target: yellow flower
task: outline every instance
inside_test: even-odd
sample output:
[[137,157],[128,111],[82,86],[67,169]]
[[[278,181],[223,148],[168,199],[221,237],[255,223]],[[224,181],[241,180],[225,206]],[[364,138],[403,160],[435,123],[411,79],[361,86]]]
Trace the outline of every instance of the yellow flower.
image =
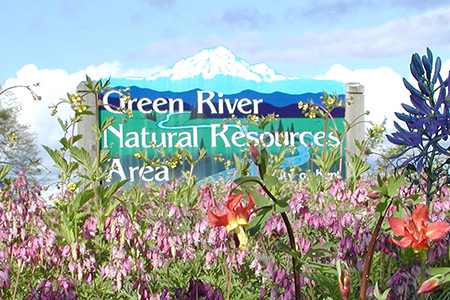
[[76,184],[74,182],[70,182],[67,186],[68,189],[73,192],[73,190],[74,192],[76,188]]

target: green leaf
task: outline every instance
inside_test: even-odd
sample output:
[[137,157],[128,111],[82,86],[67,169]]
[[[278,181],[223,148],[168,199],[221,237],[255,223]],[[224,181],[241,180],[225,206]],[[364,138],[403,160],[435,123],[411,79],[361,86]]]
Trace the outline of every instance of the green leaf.
[[74,162],[70,162],[66,167],[65,171],[64,172],[68,174],[70,174],[75,171],[76,171],[79,165],[77,164],[79,163]]
[[78,114],[85,115],[95,115],[95,113],[89,110],[85,110],[80,113]]
[[450,274],[446,275],[442,278],[442,283],[445,283],[450,282]]
[[86,149],[82,148],[75,147],[71,147],[70,150],[71,157],[76,160],[79,164],[88,170],[92,170],[92,163],[91,158],[89,153]]
[[62,236],[67,241],[65,242],[70,243],[74,241],[75,240],[75,236],[73,232],[70,227],[70,224],[67,224],[63,222],[62,221],[59,228],[61,229],[59,231]]
[[106,189],[105,188],[103,185],[100,185],[96,187],[96,195],[98,198],[99,203],[102,205],[103,205],[105,192]]
[[401,185],[404,183],[405,178],[402,174],[402,176],[396,177],[390,177],[388,180],[387,194],[390,196],[392,196],[398,193],[398,191]]
[[262,195],[253,190],[248,190],[248,191],[255,201],[256,208],[257,207],[271,206],[274,203],[269,199],[268,199]]
[[111,213],[120,203],[119,201],[110,201],[108,205],[105,210],[105,214],[104,214],[107,218]]
[[413,194],[415,195],[410,195],[403,200],[405,202],[410,199],[412,200],[414,205],[418,205],[419,204],[423,201],[419,196],[418,194]]
[[100,166],[102,166],[110,161],[110,151],[108,150],[101,150],[99,154],[100,158]]
[[292,249],[287,245],[283,243],[279,242],[278,245],[279,250],[297,259],[299,259],[299,256],[297,252]]
[[[311,268],[317,272],[326,273],[334,275],[336,275],[336,270],[333,266],[329,264],[321,263],[310,261],[304,261],[303,263]],[[303,274],[307,277],[309,275],[307,274]]]
[[275,176],[265,176],[264,178],[264,182],[267,187],[270,188],[278,184],[279,182],[278,178]]
[[60,126],[64,133],[65,132],[66,132],[69,126],[68,122],[67,121],[63,121],[63,120],[59,118],[57,119]]
[[233,157],[234,163],[237,169],[239,170],[242,168],[243,162],[242,164],[242,159],[235,153],[233,153]]
[[279,200],[275,202],[274,207],[274,211],[280,213],[282,213],[288,210],[289,208],[289,204],[284,200]]
[[54,162],[54,166],[60,170],[67,176],[70,174],[69,170],[72,169],[72,165],[68,165],[68,164],[62,153],[60,151],[54,150],[44,145],[43,146],[43,147],[47,152]]
[[267,167],[269,159],[269,156],[267,151],[264,147],[260,152],[260,156],[258,160],[259,162],[259,168],[261,172],[260,176],[264,177],[267,171]]
[[102,133],[107,130],[107,128],[114,124],[115,122],[115,118],[113,117],[109,117],[105,119],[102,124],[100,128],[100,132]]
[[311,247],[305,255],[305,256],[313,258],[324,257],[329,257],[333,256],[333,255],[330,250],[331,247],[335,246],[335,244],[331,242],[328,242],[323,244],[317,243]]
[[12,166],[7,166],[0,168],[0,180],[3,180],[5,176],[9,173],[12,168]]
[[427,269],[427,273],[431,276],[442,275],[449,273],[450,273],[450,267],[440,267],[436,268],[432,268],[428,270]]
[[378,287],[378,282],[377,282],[374,289],[373,293],[374,297],[378,300],[386,300],[390,290],[391,290],[390,288],[386,289],[381,295],[381,293]]
[[385,198],[387,197],[383,196],[380,198],[380,202],[377,205],[375,210],[377,211],[375,212],[383,213],[387,207],[389,202],[390,198]]
[[52,149],[47,146],[43,145],[42,147],[43,147],[55,163],[56,165],[60,165],[59,164],[62,158],[61,153],[60,155],[59,151],[55,150]]
[[106,191],[104,195],[105,199],[109,199],[124,185],[128,182],[128,179],[124,180],[123,180],[115,182],[106,188]]
[[254,235],[261,230],[262,230],[271,214],[272,210],[272,208],[265,207],[260,210],[252,219],[249,223],[248,227],[248,231],[250,235]]
[[74,135],[72,138],[68,139],[64,137],[59,140],[59,141],[64,147],[64,148],[68,149],[69,148],[83,137],[82,136],[81,134],[78,135]]
[[86,189],[88,190],[84,190],[78,193],[73,200],[73,205],[76,211],[77,211],[89,200],[94,196],[94,191],[91,189]]
[[379,173],[377,176],[377,178],[378,186],[380,187],[384,187],[384,182],[381,177]]
[[351,155],[347,165],[349,168],[353,177],[358,178],[370,168],[370,165],[358,155]]

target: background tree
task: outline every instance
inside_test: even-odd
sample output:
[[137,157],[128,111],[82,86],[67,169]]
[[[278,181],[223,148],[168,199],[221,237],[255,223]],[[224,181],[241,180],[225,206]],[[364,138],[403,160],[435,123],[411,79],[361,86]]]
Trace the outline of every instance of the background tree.
[[278,124],[278,128],[277,131],[281,133],[282,131],[283,133],[284,129],[281,119],[280,119]]
[[[9,174],[16,174],[20,170],[26,173],[30,178],[36,179],[40,170],[39,165],[39,154],[36,135],[31,131],[30,126],[21,123],[19,117],[21,106],[10,89],[3,90],[0,86],[0,167],[11,166],[13,171]],[[29,89],[35,99],[39,99],[29,87],[23,87]]]

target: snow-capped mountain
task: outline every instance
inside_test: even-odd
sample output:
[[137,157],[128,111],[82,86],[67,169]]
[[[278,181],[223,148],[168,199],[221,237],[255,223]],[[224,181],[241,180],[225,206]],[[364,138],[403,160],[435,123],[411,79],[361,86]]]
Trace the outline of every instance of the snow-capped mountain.
[[252,65],[242,59],[236,57],[233,53],[223,46],[220,46],[215,48],[205,49],[191,57],[178,61],[173,67],[163,70],[158,73],[146,78],[146,80],[154,80],[160,78],[169,78],[172,80],[180,80],[200,76],[205,79],[211,79],[218,75],[238,77],[248,80],[252,80],[258,82],[269,82],[288,79],[278,74],[264,63]]
[[252,65],[242,59],[237,57],[229,50],[222,45],[215,48],[205,49],[190,57],[180,60],[172,66],[157,73],[146,77],[111,78],[111,87],[126,87],[137,86],[161,92],[169,91],[174,92],[183,92],[197,89],[214,91],[226,94],[236,94],[246,90],[250,90],[261,93],[270,93],[281,92],[289,94],[320,93],[324,91],[341,94],[345,93],[345,85],[341,82],[327,80],[303,79],[282,76],[264,63]]

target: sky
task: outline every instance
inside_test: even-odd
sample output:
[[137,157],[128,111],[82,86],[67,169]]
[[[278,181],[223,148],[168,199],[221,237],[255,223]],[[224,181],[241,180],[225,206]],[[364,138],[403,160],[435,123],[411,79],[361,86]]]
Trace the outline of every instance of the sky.
[[[360,82],[365,88],[366,109],[370,110],[369,121],[380,123],[386,116],[388,129],[392,128],[394,112],[401,110],[400,102],[408,102],[409,96],[402,83],[402,77],[410,79],[409,64],[412,53],[425,54],[427,46],[444,61],[442,76],[446,78],[450,67],[450,5],[448,1],[428,0],[353,0],[273,1],[249,0],[245,1],[165,0],[129,0],[125,2],[116,0],[97,1],[0,0],[0,23],[2,30],[0,53],[0,86],[41,84],[35,91],[43,98],[38,103],[23,91],[16,90],[17,101],[23,102],[22,118],[38,135],[38,143],[55,147],[61,135],[57,123],[50,116],[49,106],[56,103],[69,92],[74,92],[77,85],[87,75],[93,78],[134,76],[148,76],[204,49],[223,45],[250,64],[265,63],[282,75],[290,77],[330,79],[346,82]],[[61,111],[62,119],[67,116]]]

